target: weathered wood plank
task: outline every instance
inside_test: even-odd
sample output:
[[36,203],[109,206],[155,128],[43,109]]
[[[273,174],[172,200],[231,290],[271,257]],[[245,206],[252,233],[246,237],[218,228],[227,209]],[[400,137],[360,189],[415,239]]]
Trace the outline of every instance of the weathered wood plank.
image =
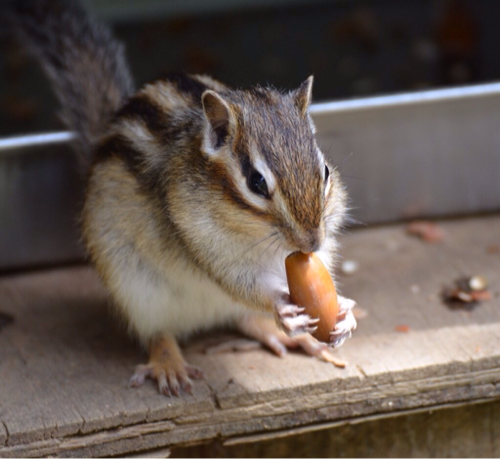
[[[391,399],[389,403],[383,401],[372,403],[365,401],[353,404],[354,410],[339,405],[336,410],[321,409],[253,419],[239,422],[214,423],[200,426],[193,425],[180,427],[175,431],[162,432],[162,423],[155,423],[149,426],[143,425],[126,427],[121,429],[75,438],[46,441],[28,445],[20,445],[0,451],[0,457],[21,457],[56,456],[71,457],[113,455],[121,455],[130,451],[149,450],[156,448],[163,448],[167,445],[184,445],[195,444],[201,441],[234,435],[240,439],[242,435],[265,431],[269,432],[269,438],[282,435],[284,430],[294,429],[305,424],[316,423],[318,428],[326,421],[337,419],[333,425],[355,424],[374,417],[374,413],[384,413],[388,416],[409,414],[421,411],[423,405],[432,410],[447,408],[461,405],[449,402],[455,395],[439,391],[430,397],[428,401],[439,402],[438,407],[428,403],[422,405],[420,397],[416,396],[405,397],[401,400]],[[470,403],[469,395],[480,395],[473,390],[471,394],[463,392],[462,397]],[[471,402],[484,402],[491,399],[477,398]]]
[[[462,327],[452,327],[407,333],[390,333],[358,337],[342,350],[341,356],[352,363],[344,370],[319,362],[298,353],[290,353],[286,359],[260,358],[262,352],[254,351],[241,354],[220,355],[212,360],[202,355],[192,356],[191,360],[200,365],[207,364],[206,371],[216,393],[218,405],[225,410],[248,405],[253,405],[282,398],[289,398],[298,403],[306,397],[318,394],[342,394],[348,391],[350,395],[357,390],[370,392],[374,386],[389,385],[399,382],[419,382],[450,375],[454,378],[462,374],[468,375],[481,370],[496,369],[500,364],[500,322],[489,325]],[[253,385],[253,380],[247,376],[250,367],[260,373],[274,376],[261,380],[258,388]],[[212,418],[218,414],[211,413],[204,416]],[[295,380],[290,381],[291,367]],[[205,415],[199,414],[199,420]]]
[[9,295],[15,302],[4,304],[16,321],[0,333],[0,370],[2,385],[9,397],[0,401],[0,411],[9,431],[9,445],[93,431],[172,417],[191,412],[214,409],[207,383],[197,384],[195,397],[170,399],[159,397],[152,384],[138,391],[128,390],[127,383],[135,364],[147,358],[107,318],[105,294],[94,273],[86,267],[62,270],[47,275],[35,274],[1,281],[0,290],[15,291]]
[[[94,272],[83,266],[0,278],[0,310],[14,316],[15,321],[0,331],[0,386],[4,395],[0,399],[0,456],[83,455],[116,455],[202,441],[220,436],[224,438],[300,427],[305,425],[446,404],[500,398],[500,255],[487,253],[486,247],[499,242],[500,216],[443,222],[447,237],[442,244],[430,245],[408,236],[401,225],[356,231],[344,237],[344,257],[360,261],[360,270],[352,276],[339,276],[338,283],[343,292],[369,311],[369,317],[360,322],[354,338],[336,353],[351,363],[346,369],[339,369],[294,351],[281,360],[263,349],[243,353],[205,354],[202,349],[214,338],[203,336],[186,349],[186,358],[206,371],[206,381],[195,382],[195,396],[171,399],[159,396],[152,382],[137,390],[128,389],[127,383],[135,365],[147,357],[115,324],[107,312],[107,297]],[[439,299],[440,290],[459,276],[481,273],[489,279],[493,298],[469,312],[448,309]],[[393,327],[403,324],[410,326],[409,333],[397,333]],[[411,285],[418,285],[417,293],[411,293]]]
[[[48,448],[44,443],[44,454],[80,455],[119,454],[127,451],[135,442],[135,448],[152,448],[166,445],[187,443],[205,438],[212,438],[217,435],[228,436],[265,430],[282,429],[304,424],[332,419],[346,418],[424,406],[432,406],[459,400],[469,400],[500,397],[500,370],[494,369],[473,374],[453,375],[438,378],[377,386],[377,391],[350,391],[335,398],[327,392],[313,396],[298,398],[301,403],[294,403],[297,399],[287,399],[270,401],[259,406],[217,411],[220,416],[202,418],[184,419],[184,423],[191,421],[188,425],[174,427],[174,423],[167,424],[155,423],[120,429],[116,433],[106,432],[62,441]],[[40,450],[32,450],[28,444],[28,448],[16,448],[5,451],[6,455],[39,455]],[[176,423],[182,420],[176,419]]]
[[357,368],[352,365],[345,369],[339,369],[325,362],[320,362],[300,353],[291,353],[281,360],[263,350],[235,354],[227,354],[210,356],[200,354],[194,355],[189,354],[191,361],[202,366],[215,393],[218,406],[225,410],[231,408],[257,404],[280,398],[292,398],[324,393],[334,390],[338,391],[362,385],[363,376]]
[[[318,385],[314,385],[315,375],[306,364],[312,360],[299,354],[290,355],[286,360],[259,359],[260,352],[251,352],[240,355],[219,356],[220,365],[231,359],[232,376],[234,392],[216,391],[218,404],[223,409],[210,413],[199,413],[176,418],[176,423],[211,422],[235,421],[291,412],[304,411],[330,405],[349,404],[361,401],[417,394],[424,398],[426,393],[438,390],[469,388],[471,384],[494,384],[500,381],[500,346],[491,348],[491,354],[476,359],[476,369],[472,370],[472,362],[470,357],[464,362],[459,347],[456,360],[443,353],[440,360],[428,354],[428,348],[414,345],[421,342],[442,342],[446,337],[452,342],[455,330],[460,337],[465,326],[397,335],[389,342],[390,335],[379,335],[379,341],[369,337],[362,338],[343,354],[353,361],[364,348],[372,349],[375,368],[379,368],[377,361],[388,362],[389,373],[372,372],[371,360],[357,362],[355,366],[362,371],[357,371],[353,364],[341,376],[325,382],[319,376]],[[272,371],[276,378],[267,378],[265,387],[261,386],[259,391],[252,388],[249,382],[240,381],[239,377],[248,363],[259,361],[262,369],[268,372]],[[468,335],[472,343],[471,348],[500,336],[500,323],[475,327]],[[278,376],[283,373],[287,362],[294,368],[305,367],[303,380],[292,389],[283,389]],[[394,349],[402,349],[403,354],[411,346],[416,347],[412,353],[413,359],[400,360],[398,354],[394,359]],[[316,369],[323,365],[328,376],[330,368],[327,364],[313,361]],[[390,371],[393,360],[398,371]],[[217,380],[217,375],[213,374],[210,379]],[[349,378],[349,371],[356,376]],[[334,369],[341,374],[342,370]]]
[[[358,325],[357,336],[366,334],[373,335],[384,332],[393,333],[395,326],[402,324],[409,325],[411,330],[435,328],[457,325],[482,324],[500,320],[499,296],[500,292],[500,253],[488,253],[488,246],[500,244],[500,217],[488,217],[454,220],[439,223],[446,233],[444,242],[436,244],[429,244],[406,234],[405,225],[384,226],[352,231],[342,239],[343,246],[341,251],[344,258],[359,261],[360,267],[355,274],[348,276],[340,274],[337,284],[345,296],[355,298],[358,303],[369,311],[370,317]],[[474,274],[482,274],[488,279],[494,299],[485,302],[470,312],[450,309],[443,305],[440,296],[444,286],[452,284],[455,279]],[[418,286],[418,293],[411,293],[411,286]]]

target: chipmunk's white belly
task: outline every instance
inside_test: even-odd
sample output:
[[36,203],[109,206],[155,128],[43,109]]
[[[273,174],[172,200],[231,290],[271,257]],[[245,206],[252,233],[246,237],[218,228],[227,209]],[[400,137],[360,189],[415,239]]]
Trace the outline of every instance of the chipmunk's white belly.
[[121,271],[121,280],[119,290],[119,303],[131,326],[143,341],[155,335],[162,333],[170,333],[176,336],[182,336],[201,329],[229,323],[244,314],[245,308],[237,303],[214,283],[206,277],[195,271],[181,266],[174,266],[167,272],[159,273],[141,264],[133,263],[127,263],[127,267]]

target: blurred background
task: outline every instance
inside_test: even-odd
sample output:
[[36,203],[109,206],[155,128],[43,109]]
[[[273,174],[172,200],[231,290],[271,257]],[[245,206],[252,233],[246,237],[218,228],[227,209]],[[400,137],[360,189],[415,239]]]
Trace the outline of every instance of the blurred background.
[[[175,70],[208,74],[234,87],[269,84],[286,90],[296,87],[311,74],[315,74],[312,114],[318,128],[318,140],[325,154],[339,168],[351,198],[351,224],[377,224],[426,217],[454,217],[500,210],[500,152],[500,83],[500,59],[496,56],[500,37],[500,2],[489,0],[239,0],[86,0],[82,1],[98,19],[110,23],[117,37],[124,42],[137,86]],[[30,134],[64,130],[57,116],[57,105],[51,89],[39,66],[4,30],[0,32],[0,271],[78,260],[84,256],[78,241],[78,212],[84,190],[68,140],[48,143],[23,136]],[[12,142],[1,138],[17,136]]]
[[[215,0],[85,0],[85,4],[99,18],[112,24],[115,33],[126,45],[129,60],[138,85],[174,70],[209,74],[231,85],[238,87],[256,84],[271,84],[282,89],[295,87],[311,74],[315,75],[314,97],[316,101],[356,97],[491,81],[500,78],[500,61],[497,57],[499,40],[500,2],[489,0],[373,0],[364,2],[352,0]],[[0,41],[0,135],[48,130],[60,128],[52,92],[39,68],[10,37],[3,35]]]

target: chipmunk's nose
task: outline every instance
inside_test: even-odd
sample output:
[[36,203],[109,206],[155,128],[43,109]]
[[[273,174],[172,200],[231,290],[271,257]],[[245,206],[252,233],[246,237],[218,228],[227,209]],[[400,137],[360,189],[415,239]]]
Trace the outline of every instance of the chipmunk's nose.
[[325,237],[324,229],[320,227],[321,228],[310,229],[305,231],[302,239],[299,245],[300,252],[307,253],[315,252],[320,249]]

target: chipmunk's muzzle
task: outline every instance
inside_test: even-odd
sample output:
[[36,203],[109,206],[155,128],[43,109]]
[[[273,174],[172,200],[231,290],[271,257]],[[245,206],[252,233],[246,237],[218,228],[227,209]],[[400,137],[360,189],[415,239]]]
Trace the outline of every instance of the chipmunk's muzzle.
[[297,241],[297,246],[300,251],[304,253],[309,253],[318,251],[321,247],[324,241],[325,237],[325,232],[323,226],[319,228],[306,230],[299,241]]

